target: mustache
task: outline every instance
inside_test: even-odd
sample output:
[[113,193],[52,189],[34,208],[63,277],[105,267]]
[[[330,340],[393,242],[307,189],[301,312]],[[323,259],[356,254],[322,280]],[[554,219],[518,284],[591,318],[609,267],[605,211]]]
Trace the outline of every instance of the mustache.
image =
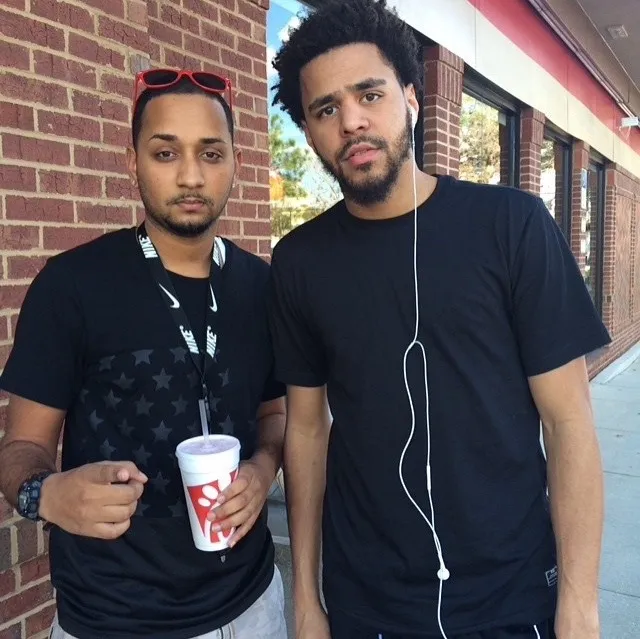
[[378,149],[387,149],[388,145],[384,139],[370,136],[364,136],[359,138],[350,140],[341,150],[338,155],[338,160],[345,160],[347,155],[354,146],[361,144],[368,144]]
[[183,194],[167,202],[168,205],[178,205],[188,201],[196,201],[204,204],[209,206],[213,206],[213,200],[207,197],[200,194]]

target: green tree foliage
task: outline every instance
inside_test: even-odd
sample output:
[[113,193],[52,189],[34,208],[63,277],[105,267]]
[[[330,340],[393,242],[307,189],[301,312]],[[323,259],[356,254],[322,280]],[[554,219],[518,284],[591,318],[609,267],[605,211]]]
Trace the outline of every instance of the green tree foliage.
[[[278,113],[270,117],[269,141],[271,161],[271,195],[272,235],[278,238],[282,237],[297,226],[321,213],[333,203],[331,190],[327,193],[327,179],[323,174],[323,170],[308,149],[298,145],[296,141],[285,137],[283,119]],[[313,193],[309,193],[301,184],[306,176]]]
[[270,117],[269,142],[271,161],[271,169],[276,172],[282,181],[284,199],[291,198],[303,198],[307,196],[306,190],[302,187],[301,182],[305,174],[310,161],[310,154],[307,150],[297,145],[295,140],[284,138],[284,123],[281,115],[275,114]]
[[467,95],[463,95],[463,101],[461,119],[460,170],[460,178],[479,183],[490,183],[499,179],[500,171],[499,114],[497,110]]

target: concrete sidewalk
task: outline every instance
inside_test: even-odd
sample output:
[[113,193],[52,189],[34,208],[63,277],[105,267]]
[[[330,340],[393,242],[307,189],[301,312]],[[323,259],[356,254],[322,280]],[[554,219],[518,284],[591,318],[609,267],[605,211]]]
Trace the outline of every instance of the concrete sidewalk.
[[[591,384],[594,409],[605,474],[606,507],[605,528],[600,585],[601,589],[601,600],[602,639],[640,639],[640,360],[640,344],[593,379]],[[275,498],[270,503],[269,524],[276,541],[276,561],[283,575],[285,585],[287,614],[291,639],[294,639],[291,620],[291,565],[284,505]]]
[[601,601],[602,639],[640,639],[640,487],[640,344],[595,378],[591,384],[594,409],[605,474],[605,496],[606,500],[605,529],[600,583]]

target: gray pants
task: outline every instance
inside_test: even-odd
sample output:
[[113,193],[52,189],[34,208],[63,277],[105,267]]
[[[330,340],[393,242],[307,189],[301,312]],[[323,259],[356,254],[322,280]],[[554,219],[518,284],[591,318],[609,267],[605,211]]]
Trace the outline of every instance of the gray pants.
[[[247,610],[229,624],[219,629],[192,639],[287,639],[287,632],[284,611],[284,596],[283,583],[279,570],[275,566],[275,572],[271,583],[262,596]],[[59,625],[56,617],[53,622],[50,634],[50,639],[76,639],[71,635],[65,632]]]

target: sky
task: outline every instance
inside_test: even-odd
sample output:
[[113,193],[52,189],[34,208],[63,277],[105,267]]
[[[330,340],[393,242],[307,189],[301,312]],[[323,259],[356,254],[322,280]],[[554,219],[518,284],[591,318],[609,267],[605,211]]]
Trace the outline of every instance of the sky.
[[267,67],[269,90],[269,115],[279,113],[285,121],[285,137],[293,138],[302,145],[306,145],[303,133],[293,123],[286,113],[278,107],[271,106],[273,95],[272,86],[277,80],[277,74],[270,64],[283,41],[287,41],[289,28],[297,26],[299,22],[297,15],[307,10],[305,6],[296,0],[272,0],[267,18]]
[[333,203],[339,195],[336,185],[320,166],[314,153],[308,145],[302,132],[293,122],[286,113],[277,106],[271,106],[273,95],[271,87],[277,80],[277,74],[270,64],[283,42],[288,39],[288,32],[291,27],[295,28],[299,23],[299,15],[303,15],[310,9],[296,0],[271,0],[270,6],[267,17],[267,66],[269,93],[269,116],[278,113],[284,121],[284,138],[294,139],[301,147],[308,149],[314,159],[313,163],[302,182],[303,186],[311,196],[316,196],[327,205]]

